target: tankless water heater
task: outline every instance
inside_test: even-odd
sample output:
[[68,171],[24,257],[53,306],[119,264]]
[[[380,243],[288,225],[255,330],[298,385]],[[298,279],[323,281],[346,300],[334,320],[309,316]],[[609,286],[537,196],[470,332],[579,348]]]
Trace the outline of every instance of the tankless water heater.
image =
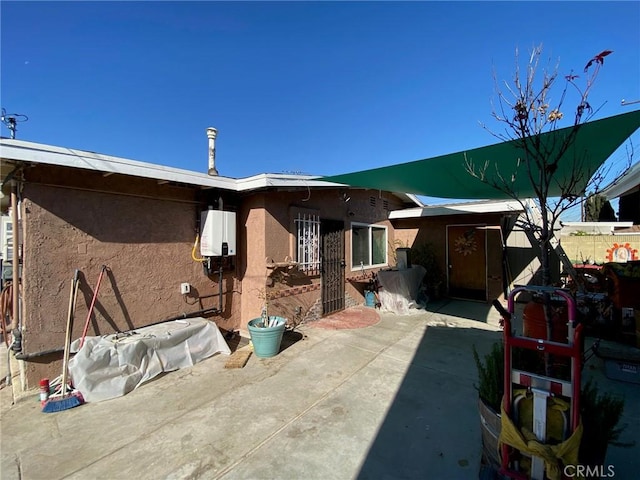
[[227,211],[209,209],[201,213],[201,225],[200,252],[202,256],[207,257],[232,256],[236,255],[236,213]]

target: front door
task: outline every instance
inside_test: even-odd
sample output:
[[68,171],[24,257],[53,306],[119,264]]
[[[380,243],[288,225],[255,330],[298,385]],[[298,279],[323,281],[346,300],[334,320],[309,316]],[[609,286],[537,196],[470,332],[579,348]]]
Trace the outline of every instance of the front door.
[[345,306],[345,282],[344,237],[344,222],[332,220],[321,220],[320,230],[321,236],[321,256],[322,314],[327,315],[333,312],[343,310]]
[[476,225],[454,225],[447,227],[447,236],[448,284],[448,291],[450,296],[455,297],[486,301],[487,297],[486,234],[486,230]]

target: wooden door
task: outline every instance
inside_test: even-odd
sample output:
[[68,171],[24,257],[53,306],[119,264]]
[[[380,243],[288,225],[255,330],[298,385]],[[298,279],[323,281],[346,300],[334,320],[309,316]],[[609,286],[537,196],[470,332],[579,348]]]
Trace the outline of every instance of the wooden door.
[[487,295],[486,230],[477,225],[452,225],[447,227],[448,294],[455,297],[487,301]]

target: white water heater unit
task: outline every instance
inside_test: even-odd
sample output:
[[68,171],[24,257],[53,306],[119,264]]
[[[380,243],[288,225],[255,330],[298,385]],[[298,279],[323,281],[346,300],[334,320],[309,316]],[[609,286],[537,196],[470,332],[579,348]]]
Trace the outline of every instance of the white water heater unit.
[[201,223],[200,252],[203,257],[209,257],[232,256],[236,255],[236,213],[227,211],[209,209],[201,213]]

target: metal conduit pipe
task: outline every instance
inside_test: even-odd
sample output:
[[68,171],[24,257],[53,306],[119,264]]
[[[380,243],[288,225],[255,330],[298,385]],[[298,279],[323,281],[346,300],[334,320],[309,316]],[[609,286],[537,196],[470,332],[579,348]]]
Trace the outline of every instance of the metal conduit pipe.
[[[189,318],[193,318],[193,317],[202,315],[211,314],[217,314],[222,313],[220,309],[213,307],[208,308],[192,312],[186,313],[170,318],[166,319],[146,325],[144,326],[151,326],[173,321]],[[139,328],[144,328],[143,326]]]
[[19,247],[20,234],[19,236],[18,215],[18,182],[12,179],[11,194],[12,222],[13,241],[12,256],[12,271],[13,293],[12,318],[10,329],[12,331],[18,327],[19,323],[18,319],[19,313],[19,290],[20,282]]
[[61,348],[52,349],[38,352],[28,353],[19,353],[15,354],[15,359],[27,361],[36,358],[54,354],[63,353],[65,349]]

